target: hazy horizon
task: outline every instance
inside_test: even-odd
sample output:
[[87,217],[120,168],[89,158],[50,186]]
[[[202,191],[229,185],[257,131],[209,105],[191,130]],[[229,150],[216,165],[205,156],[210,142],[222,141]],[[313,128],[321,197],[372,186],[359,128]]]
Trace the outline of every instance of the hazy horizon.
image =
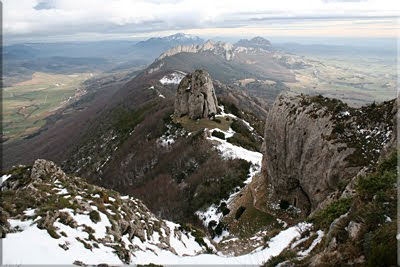
[[[288,37],[286,36],[260,36],[268,40],[273,44],[278,45],[287,44],[310,45],[337,46],[360,47],[380,47],[392,50],[396,50],[398,46],[398,42],[397,38],[379,38],[361,37],[357,38],[345,37],[315,37],[293,36]],[[19,40],[3,40],[3,45],[7,46],[19,44],[37,44],[44,43],[42,44],[61,43],[73,43],[80,44],[78,43],[113,42],[131,42],[133,44],[153,38],[162,38],[170,35],[153,35],[155,36],[130,38],[122,38],[94,40],[77,40],[55,39]],[[251,35],[236,37],[238,36],[211,36],[193,35],[201,38],[206,41],[207,40],[223,41],[224,42],[234,43],[242,39],[250,39],[261,35]],[[177,31],[171,35],[184,32]]]

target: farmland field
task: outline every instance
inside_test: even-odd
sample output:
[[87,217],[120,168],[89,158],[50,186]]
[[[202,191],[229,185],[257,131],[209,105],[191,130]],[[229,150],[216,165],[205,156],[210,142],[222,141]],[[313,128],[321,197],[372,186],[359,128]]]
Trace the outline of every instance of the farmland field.
[[14,140],[32,134],[45,124],[45,118],[52,114],[60,108],[78,99],[87,92],[82,86],[81,83],[94,75],[91,73],[79,73],[66,75],[62,74],[56,74],[37,72],[32,75],[30,80],[17,83],[3,89],[3,141]]
[[287,64],[293,66],[292,70],[295,74],[296,82],[285,83],[291,90],[299,93],[310,94],[321,94],[327,97],[338,98],[354,106],[360,106],[374,101],[379,102],[395,98],[397,85],[397,74],[396,65],[391,62],[387,62],[370,58],[349,58],[343,59],[315,57],[315,58],[292,55],[282,59]]

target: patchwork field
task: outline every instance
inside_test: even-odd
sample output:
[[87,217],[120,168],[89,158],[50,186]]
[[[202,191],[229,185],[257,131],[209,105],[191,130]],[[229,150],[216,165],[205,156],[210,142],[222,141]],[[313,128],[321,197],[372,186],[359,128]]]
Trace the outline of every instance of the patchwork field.
[[76,100],[87,92],[81,85],[81,83],[94,75],[91,73],[81,73],[66,75],[37,72],[33,74],[31,79],[23,82],[17,83],[9,87],[4,87],[3,92],[3,141],[8,141],[23,137],[33,133],[45,124],[45,118],[52,114],[58,109]]
[[290,66],[296,77],[296,82],[288,83],[284,83],[293,91],[306,94],[321,94],[327,97],[338,98],[354,106],[358,106],[375,101],[379,102],[397,97],[396,96],[397,81],[396,64],[371,58],[348,58],[344,59],[328,58],[314,58],[291,55],[280,59]]

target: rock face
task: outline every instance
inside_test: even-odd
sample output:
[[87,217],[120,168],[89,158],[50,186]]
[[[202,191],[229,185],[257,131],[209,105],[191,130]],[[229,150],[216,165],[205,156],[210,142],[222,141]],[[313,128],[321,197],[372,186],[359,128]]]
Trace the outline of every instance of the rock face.
[[174,111],[175,116],[179,117],[187,115],[192,119],[208,118],[216,114],[218,104],[213,84],[210,76],[205,70],[197,70],[183,78],[178,87],[175,100]]
[[253,53],[257,51],[264,50],[271,50],[271,43],[267,40],[261,37],[256,37],[250,40],[243,39],[234,44],[223,42],[217,42],[209,40],[203,44],[179,45],[166,51],[157,58],[156,61],[159,61],[165,58],[181,53],[197,53],[206,52],[211,53],[215,55],[223,57],[225,60],[229,61],[233,60],[238,53]]
[[349,107],[341,101],[317,96],[312,97],[284,94],[275,101],[267,117],[265,129],[265,137],[263,147],[263,174],[269,186],[273,188],[272,192],[274,201],[286,201],[300,209],[305,215],[316,209],[328,196],[345,186],[364,166],[374,165],[378,160],[382,149],[392,138],[395,107],[395,101],[389,101],[379,105],[375,104],[358,109]]

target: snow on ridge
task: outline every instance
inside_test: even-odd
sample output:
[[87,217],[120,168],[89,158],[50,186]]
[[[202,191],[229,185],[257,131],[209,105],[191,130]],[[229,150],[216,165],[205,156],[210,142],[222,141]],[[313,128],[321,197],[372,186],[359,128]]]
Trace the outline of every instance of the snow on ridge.
[[[10,233],[3,240],[3,264],[37,264],[41,265],[48,264],[52,265],[57,264],[71,264],[77,259],[92,263],[97,263],[106,262],[110,264],[121,264],[120,260],[111,247],[106,247],[99,243],[99,248],[92,251],[84,248],[82,244],[74,238],[80,236],[82,239],[87,237],[87,233],[83,231],[68,227],[60,223],[55,223],[69,236],[65,238],[55,239],[50,236],[46,230],[41,230],[34,224],[32,220],[23,221],[11,219],[9,221],[11,226],[18,227],[23,230],[22,232]],[[64,250],[58,244],[69,244],[69,250]]]
[[[248,150],[239,146],[234,145],[225,140],[220,139],[211,135],[211,136],[206,138],[217,143],[216,148],[221,154],[223,158],[230,159],[242,159],[247,161],[251,163],[248,178],[244,182],[246,185],[250,183],[255,175],[261,171],[262,154],[261,153]],[[198,211],[194,213],[202,220],[204,226],[208,227],[208,225],[211,221],[215,221],[218,223],[223,216],[222,212],[218,210],[219,205],[223,202],[227,203],[228,207],[234,198],[240,191],[238,187],[233,191],[227,199],[222,199],[218,205],[213,204],[204,211]],[[216,128],[211,130],[205,129],[205,130],[210,132],[217,131],[224,133],[226,139],[227,138],[232,137],[235,133],[230,127],[228,131],[226,131]],[[215,237],[213,241],[218,242],[222,241],[225,236],[229,235],[228,231],[224,231],[223,235]],[[222,113],[226,116],[230,115],[235,117],[237,117],[231,114],[224,113],[222,108]]]
[[[74,214],[73,210],[69,208],[65,208],[59,211],[67,213],[77,222],[78,226],[74,228],[64,224],[58,219],[53,223],[58,232],[66,233],[57,239],[50,236],[46,229],[39,229],[35,221],[40,218],[24,220],[16,219],[9,219],[10,227],[20,230],[15,232],[10,232],[3,240],[3,258],[4,264],[37,264],[41,265],[70,264],[77,260],[87,264],[97,264],[104,263],[122,265],[121,260],[111,246],[106,246],[98,241],[97,246],[88,249],[78,240],[83,240],[89,243],[90,235],[85,229],[89,226],[93,231],[93,237],[99,240],[107,237],[107,229],[111,228],[111,223],[107,216],[96,207],[92,206],[99,213],[101,220],[96,223],[92,222],[88,214]],[[125,234],[121,238],[125,245],[126,250],[131,251],[131,263],[135,263],[147,260],[147,253],[155,256],[166,251],[171,254],[170,257],[175,257],[175,263],[179,262],[180,257],[187,256],[195,256],[205,250],[196,240],[194,236],[190,233],[182,232],[179,224],[163,220],[171,233],[169,235],[164,230],[160,233],[155,230],[150,237],[143,241],[136,236],[131,240],[128,239],[129,234]],[[175,254],[159,246],[167,236],[170,246],[177,253]],[[35,213],[35,209],[29,209],[23,212],[29,217]],[[132,245],[140,249],[141,256],[137,256],[138,251],[130,249]],[[207,243],[211,244],[208,239]]]
[[172,73],[165,76],[159,80],[160,83],[164,85],[167,84],[179,84],[184,77],[185,77],[186,73],[180,71],[176,71]]
[[0,186],[1,186],[3,182],[4,182],[11,177],[11,174],[7,174],[9,175],[2,175],[0,178]]
[[[261,166],[262,158],[262,153],[249,150],[246,149],[242,147],[234,145],[225,140],[223,140],[213,136],[206,138],[213,141],[219,142],[219,143],[216,147],[218,151],[220,151],[223,157],[229,159],[229,158],[234,159],[242,159],[247,161],[255,165]],[[211,132],[215,130],[216,130],[224,133],[227,138],[231,137],[235,133],[231,128],[227,131],[223,131],[219,129],[213,129],[209,131]]]
[[304,251],[300,251],[298,254],[301,256],[307,256],[315,247],[318,243],[320,243],[324,235],[324,232],[322,230],[318,230],[317,233],[318,236],[317,237],[308,248]]
[[208,264],[215,265],[219,264],[238,265],[261,265],[274,256],[278,255],[296,238],[300,237],[301,233],[301,229],[309,228],[312,225],[303,222],[282,231],[268,242],[268,246],[263,249],[258,248],[251,253],[239,256],[228,256],[212,254],[201,254],[194,256],[178,256],[166,250],[159,250],[152,252],[147,252],[139,251],[135,253],[136,257],[134,260],[136,264],[166,264],[164,265],[173,264],[178,264],[197,265],[201,264],[203,265]]
[[237,116],[234,115],[229,113],[225,113],[225,107],[222,105],[217,107],[220,109],[220,113],[214,116],[217,117],[230,117],[236,119],[237,119]]

